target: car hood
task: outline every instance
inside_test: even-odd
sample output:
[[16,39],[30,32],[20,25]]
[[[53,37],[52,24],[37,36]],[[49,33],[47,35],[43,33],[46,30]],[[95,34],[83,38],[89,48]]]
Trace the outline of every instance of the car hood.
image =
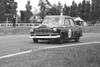
[[51,28],[58,27],[62,27],[62,25],[48,25],[42,24],[38,26],[32,26],[32,28]]

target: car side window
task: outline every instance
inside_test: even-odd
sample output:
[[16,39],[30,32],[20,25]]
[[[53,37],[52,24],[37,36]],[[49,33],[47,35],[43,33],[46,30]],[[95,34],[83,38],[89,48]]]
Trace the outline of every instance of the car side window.
[[67,26],[71,25],[70,24],[69,19],[65,19],[64,25],[65,24]]
[[71,26],[74,26],[75,25],[73,20],[71,19],[69,19]]
[[59,23],[62,24],[64,24],[64,18],[61,18]]

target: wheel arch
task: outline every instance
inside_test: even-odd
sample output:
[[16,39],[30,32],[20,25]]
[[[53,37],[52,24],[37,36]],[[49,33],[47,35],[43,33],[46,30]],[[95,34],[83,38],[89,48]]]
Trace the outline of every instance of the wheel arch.
[[62,31],[60,31],[60,35],[61,33],[64,40],[65,38],[65,33]]

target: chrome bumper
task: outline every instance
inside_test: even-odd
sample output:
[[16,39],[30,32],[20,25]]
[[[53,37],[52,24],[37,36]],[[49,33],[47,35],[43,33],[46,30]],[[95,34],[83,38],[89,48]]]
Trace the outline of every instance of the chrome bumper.
[[31,36],[28,38],[38,38],[42,39],[45,38],[43,39],[48,38],[46,39],[55,38],[59,38],[61,36],[59,35],[55,36]]

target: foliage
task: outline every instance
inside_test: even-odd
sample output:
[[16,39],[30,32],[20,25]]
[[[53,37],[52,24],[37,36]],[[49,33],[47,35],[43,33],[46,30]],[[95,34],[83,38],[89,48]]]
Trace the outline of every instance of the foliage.
[[[10,15],[8,16],[16,14],[17,2],[16,2],[13,0],[0,0],[0,20],[3,21],[4,21],[7,16]],[[10,16],[10,18],[11,18],[11,17]]]
[[[71,6],[67,6],[66,2],[63,6],[59,1],[58,4],[53,4],[51,5],[49,1],[50,0],[40,0],[38,5],[40,8],[40,14],[39,12],[38,16],[39,14],[42,19],[46,16],[44,15],[60,15],[63,7],[63,15],[68,15],[73,17],[77,17],[78,16],[82,18],[83,20],[88,21],[95,21],[99,20],[100,22],[100,0],[91,0],[92,1],[90,4],[90,0],[83,0],[83,1],[78,4],[74,1],[73,1]],[[11,6],[11,4],[9,5],[7,5],[8,2],[9,4],[11,0],[4,0],[0,0],[0,20],[3,20],[4,18],[4,14],[7,13],[11,13],[9,14],[13,13],[12,14],[16,13],[17,3],[14,4],[16,5]],[[32,5],[31,7],[30,3],[26,4],[29,6],[26,6],[26,10],[29,11],[26,13],[30,13],[31,16],[31,11],[30,10],[32,9]],[[26,17],[28,17],[27,14]],[[13,1],[15,0],[12,0]]]
[[3,20],[4,16],[5,8],[3,4],[3,0],[0,0],[0,21]]
[[66,2],[64,5],[64,7],[61,6],[63,5],[59,2],[57,3],[59,4],[54,4],[50,6],[53,6],[49,9],[47,9],[45,3],[41,0],[40,1],[42,2],[39,2],[40,9],[40,13],[43,18],[45,15],[59,15],[61,13],[61,9],[63,8],[63,9],[63,15],[71,15],[69,16],[75,17],[79,16],[80,17],[86,21],[91,21],[92,20],[97,21],[95,20],[100,20],[100,0],[92,0],[92,3],[90,3],[90,0],[86,1],[88,0],[84,0],[78,4],[76,3],[74,2],[76,1],[73,1],[71,6],[67,6]]
[[32,15],[33,15],[31,11],[32,7],[30,4],[30,1],[27,1],[25,14],[25,19],[27,23],[31,22],[29,20]]
[[92,18],[91,19],[95,20],[100,19],[100,0],[92,0],[92,1],[91,14]]
[[70,11],[69,5],[68,7],[65,3],[64,5],[63,12],[64,15],[69,15],[70,13],[70,12],[69,9]]
[[26,5],[26,10],[29,11],[32,9],[32,5],[31,7],[30,2],[29,0]]
[[41,16],[42,20],[46,14],[48,14],[49,9],[50,11],[51,6],[50,2],[47,0],[40,0],[38,6],[40,7],[40,11],[39,15]]
[[29,18],[30,20],[30,17],[34,14],[30,11],[25,11],[25,17],[26,23],[30,23]]
[[78,16],[78,12],[77,5],[75,2],[76,1],[73,1],[71,6],[70,7],[70,14],[69,15],[74,17]]
[[87,21],[91,20],[90,19],[90,15],[91,17],[90,12],[90,6],[91,6],[89,1],[87,1],[83,0],[81,4],[80,2],[78,6],[79,15],[81,18]]
[[47,15],[60,15],[62,7],[61,3],[59,1],[57,5],[55,4],[53,5],[51,9],[47,12]]

